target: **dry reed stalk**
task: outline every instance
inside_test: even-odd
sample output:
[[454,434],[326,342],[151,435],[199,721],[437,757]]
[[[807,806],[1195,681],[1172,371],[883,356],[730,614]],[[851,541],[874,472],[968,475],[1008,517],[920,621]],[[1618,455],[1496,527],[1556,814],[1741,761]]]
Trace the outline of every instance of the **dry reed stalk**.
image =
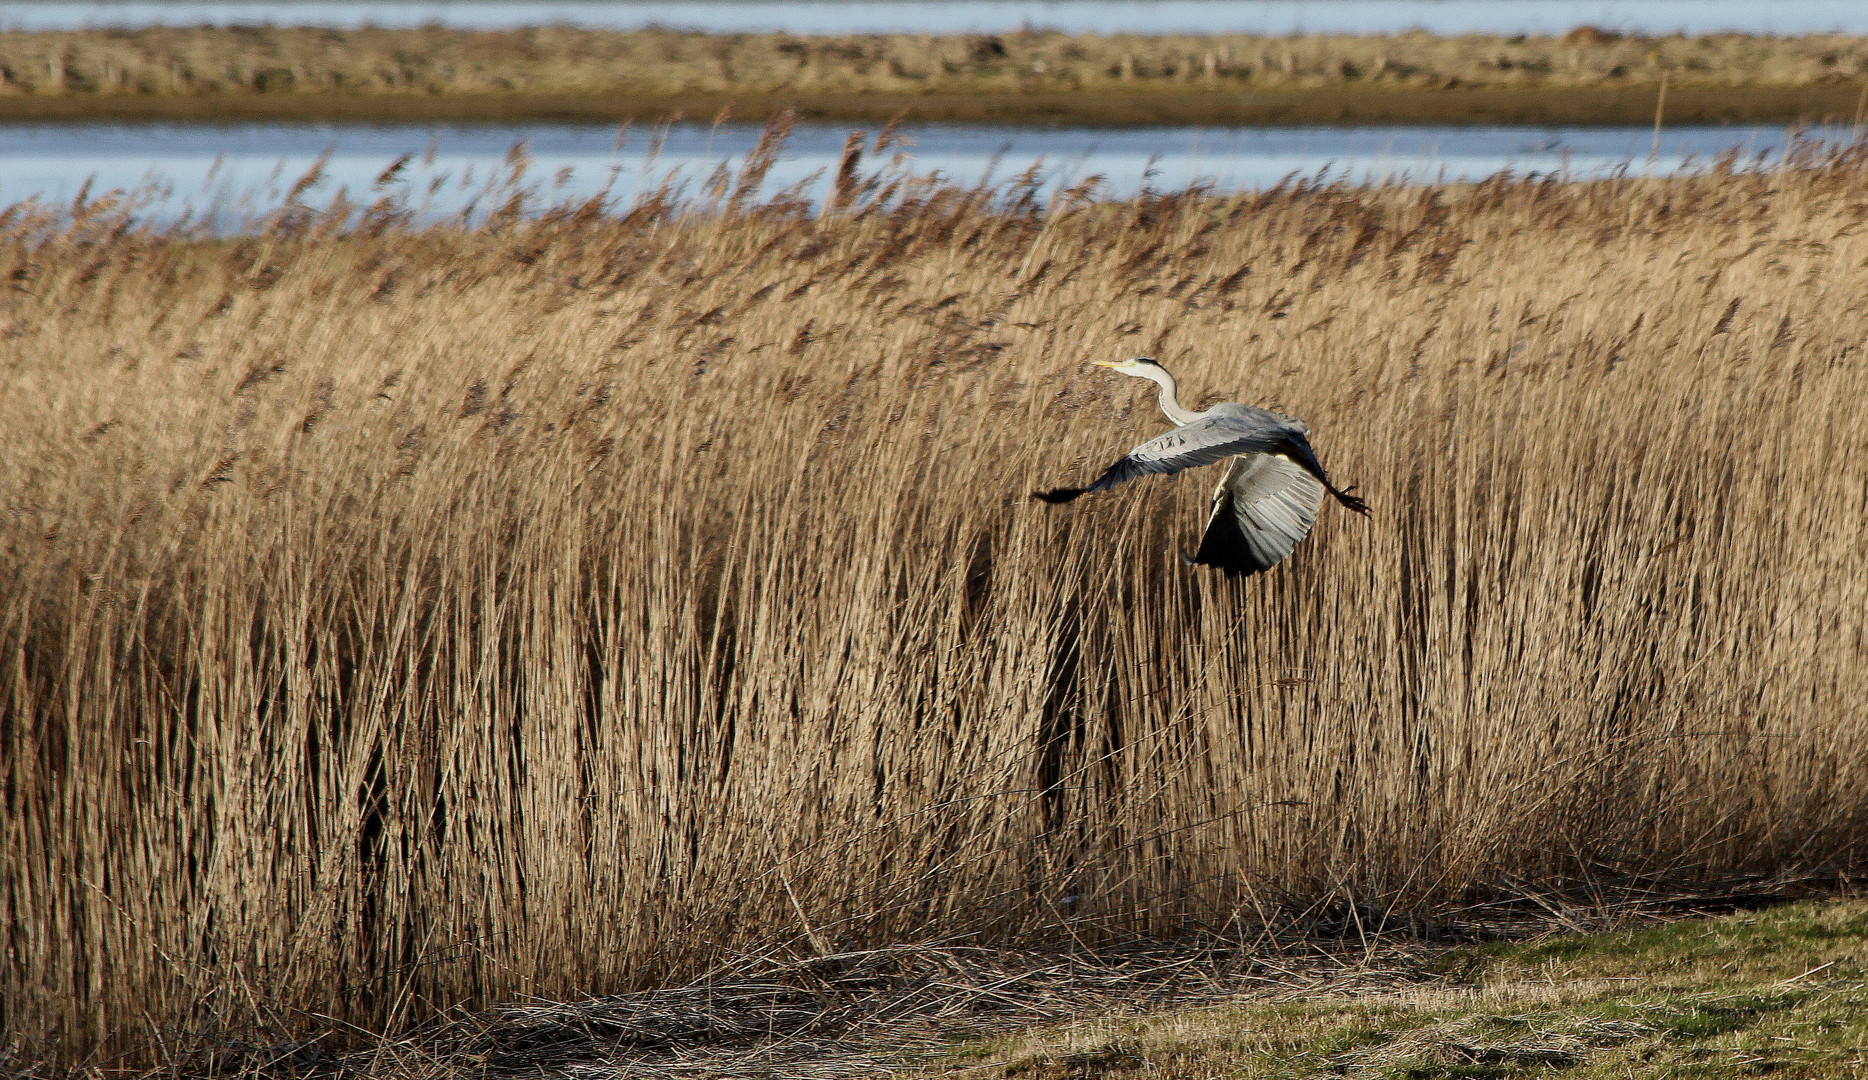
[[[1045,209],[1026,194],[883,189],[823,217],[793,205],[681,214],[659,194],[611,216],[586,209],[474,228],[349,227],[304,211],[232,240],[151,234],[93,204],[69,216],[17,207],[2,222],[0,541],[2,1026],[30,1053],[165,1048],[329,1029],[378,1031],[493,1002],[628,990],[691,977],[732,951],[867,947],[965,933],[984,941],[1126,941],[1333,911],[1397,921],[1624,873],[1664,879],[1854,863],[1868,819],[1868,725],[1861,701],[1868,519],[1862,160],[1851,150],[1765,172],[1575,184],[1502,178],[1473,186],[1366,190],[1298,184],[1235,199],[1197,193]],[[1162,427],[1145,394],[1080,362],[1146,351],[1175,366],[1192,395],[1255,400],[1308,418],[1330,465],[1379,508],[1372,522],[1331,515],[1278,573],[1236,585],[1183,568],[1205,486],[1157,482],[1059,514],[1023,498]]]

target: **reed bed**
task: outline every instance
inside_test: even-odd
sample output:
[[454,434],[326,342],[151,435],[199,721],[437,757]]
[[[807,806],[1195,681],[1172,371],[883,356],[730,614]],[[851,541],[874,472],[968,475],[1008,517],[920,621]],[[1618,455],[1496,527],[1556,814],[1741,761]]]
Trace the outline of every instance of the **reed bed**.
[[[1366,937],[1510,896],[1628,878],[1667,882],[1856,867],[1868,822],[1868,712],[1863,705],[1868,433],[1868,177],[1860,151],[1803,152],[1776,170],[1578,183],[1503,177],[1472,186],[1363,188],[1303,182],[1232,198],[1196,190],[1109,204],[1031,184],[962,192],[864,174],[858,140],[827,206],[753,197],[761,160],[705,193],[421,228],[393,206],[323,214],[292,203],[253,234],[224,238],[136,226],[110,198],[66,210],[16,206],[1,223],[1,658],[0,1008],[15,1060],[172,1061],[203,1041],[394,1031],[467,1008],[679,985],[730,955],[817,956],[917,941],[1070,945],[1254,934],[1310,911]],[[1082,362],[1139,353],[1161,357],[1195,399],[1252,400],[1308,419],[1325,462],[1376,508],[1368,521],[1326,510],[1312,538],[1275,573],[1234,583],[1187,567],[1210,477],[1145,482],[1060,512],[1026,493],[1082,476],[1164,426],[1143,387]]]

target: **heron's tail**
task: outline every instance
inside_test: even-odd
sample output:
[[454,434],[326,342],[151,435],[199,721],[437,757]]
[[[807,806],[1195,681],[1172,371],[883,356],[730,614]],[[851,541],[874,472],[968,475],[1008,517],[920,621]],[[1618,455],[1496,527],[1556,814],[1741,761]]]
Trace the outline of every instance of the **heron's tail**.
[[1050,504],[1063,504],[1068,503],[1085,494],[1088,489],[1084,488],[1057,488],[1049,491],[1032,492],[1031,497]]

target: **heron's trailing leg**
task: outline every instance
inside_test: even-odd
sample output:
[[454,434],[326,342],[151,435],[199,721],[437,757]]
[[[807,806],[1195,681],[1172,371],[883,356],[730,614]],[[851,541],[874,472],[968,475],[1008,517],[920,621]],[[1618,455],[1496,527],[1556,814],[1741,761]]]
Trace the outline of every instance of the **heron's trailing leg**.
[[1320,482],[1326,491],[1347,509],[1365,517],[1371,512],[1365,501],[1354,495],[1355,485],[1347,489],[1339,489],[1332,484],[1325,469],[1309,446],[1307,440],[1300,442],[1293,440],[1286,443],[1283,448],[1285,454],[1300,465]]
[[1325,481],[1326,490],[1342,504],[1345,508],[1366,517],[1370,514],[1370,509],[1364,500],[1354,495],[1354,486],[1348,489],[1338,489]]

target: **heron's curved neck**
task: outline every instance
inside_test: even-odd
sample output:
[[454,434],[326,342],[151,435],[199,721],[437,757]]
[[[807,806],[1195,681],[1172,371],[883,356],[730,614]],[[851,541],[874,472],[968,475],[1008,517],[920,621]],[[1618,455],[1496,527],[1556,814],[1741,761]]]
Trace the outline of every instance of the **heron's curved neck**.
[[1197,418],[1200,414],[1184,408],[1178,400],[1177,391],[1177,383],[1173,375],[1164,369],[1157,366],[1141,371],[1142,375],[1157,383],[1159,387],[1159,403],[1162,410],[1169,419],[1178,425],[1183,425]]

